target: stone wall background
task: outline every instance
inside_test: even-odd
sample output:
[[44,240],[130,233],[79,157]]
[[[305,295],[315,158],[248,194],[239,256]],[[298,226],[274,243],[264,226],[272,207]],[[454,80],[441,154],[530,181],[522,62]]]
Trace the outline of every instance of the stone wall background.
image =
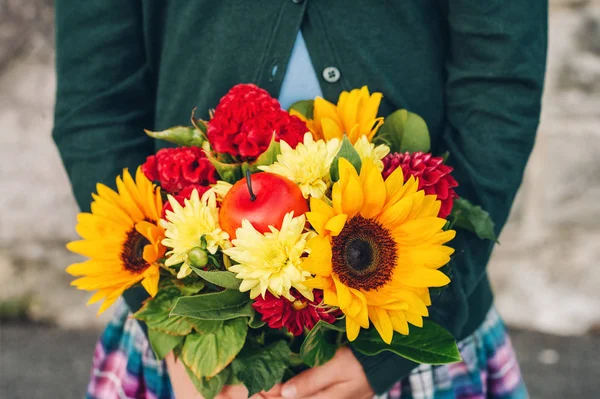
[[[551,4],[549,61],[542,119],[538,139],[510,220],[501,237],[489,268],[497,298],[497,305],[509,324],[559,334],[581,334],[600,326],[600,216],[600,37],[600,0],[552,0]],[[64,267],[75,259],[63,247],[74,235],[76,205],[70,193],[68,181],[51,137],[53,97],[55,88],[53,44],[53,17],[52,0],[0,0],[0,198],[0,313],[26,309],[31,317],[55,322],[64,327],[72,328],[103,325],[107,317],[96,318],[93,310],[83,306],[88,295],[69,287],[70,278],[64,272]]]

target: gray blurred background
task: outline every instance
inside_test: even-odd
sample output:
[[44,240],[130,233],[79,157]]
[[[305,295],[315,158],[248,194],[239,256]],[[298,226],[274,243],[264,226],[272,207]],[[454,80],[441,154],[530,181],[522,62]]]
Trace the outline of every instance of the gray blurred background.
[[[549,58],[543,115],[536,146],[526,172],[525,180],[489,268],[495,290],[497,306],[511,328],[525,378],[533,398],[600,398],[600,208],[600,0],[551,0]],[[97,318],[94,310],[84,306],[89,295],[71,288],[64,267],[75,259],[64,248],[64,244],[75,237],[74,226],[77,209],[56,149],[50,137],[55,85],[53,43],[53,9],[51,0],[0,0],[0,398],[81,398],[84,394],[94,344],[108,316]]]

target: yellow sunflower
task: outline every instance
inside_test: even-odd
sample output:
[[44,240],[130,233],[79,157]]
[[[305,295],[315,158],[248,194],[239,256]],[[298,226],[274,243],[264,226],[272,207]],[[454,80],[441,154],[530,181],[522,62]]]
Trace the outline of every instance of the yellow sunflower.
[[348,340],[353,341],[358,335],[361,328],[369,328],[369,319],[387,344],[391,342],[394,331],[406,335],[409,331],[408,322],[420,328],[423,324],[422,317],[428,315],[427,305],[431,305],[428,288],[444,286],[450,282],[449,278],[438,269],[449,262],[453,249],[443,245],[455,237],[455,232],[441,230],[446,221],[437,217],[441,202],[433,195],[425,195],[423,191],[418,189],[418,181],[411,177],[405,182],[400,167],[384,181],[379,171],[372,162],[363,163],[360,176],[348,161],[342,158],[339,163],[340,180],[334,184],[332,191],[332,207],[321,199],[311,198],[310,209],[306,216],[318,235],[307,242],[311,255],[303,262],[303,267],[316,277],[303,283],[307,286],[324,290],[325,304],[339,307],[345,315]]
[[343,91],[339,97],[337,106],[320,97],[315,98],[313,109],[313,119],[309,120],[293,109],[290,114],[297,116],[306,122],[309,129],[316,140],[323,139],[327,141],[334,138],[342,139],[345,133],[353,145],[363,134],[370,142],[384,121],[384,117],[376,117],[382,97],[381,93],[370,94],[367,85],[359,89],[355,89],[349,92]]
[[137,169],[135,181],[126,168],[123,173],[123,177],[117,177],[117,192],[102,184],[97,185],[97,194],[93,194],[93,201],[91,205],[91,213],[82,213],[78,215],[77,231],[83,240],[73,241],[67,245],[68,250],[90,258],[84,262],[71,265],[65,270],[72,276],[82,276],[71,283],[80,290],[97,291],[87,303],[91,304],[105,299],[98,313],[100,314],[116,301],[126,289],[140,282],[151,296],[155,296],[158,290],[159,274],[159,266],[156,262],[165,254],[165,249],[161,242],[164,236],[164,229],[157,225],[163,205],[159,189]]

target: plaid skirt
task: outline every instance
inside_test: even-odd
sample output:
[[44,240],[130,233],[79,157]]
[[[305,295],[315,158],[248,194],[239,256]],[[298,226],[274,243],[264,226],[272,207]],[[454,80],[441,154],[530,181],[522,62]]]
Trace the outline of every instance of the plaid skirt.
[[[498,398],[519,399],[528,397],[520,372],[518,364],[505,327],[496,310],[492,307],[481,327],[473,334],[458,344],[464,362],[443,366],[434,366],[422,365],[393,387],[390,392],[377,398],[386,399],[449,399],[453,398],[472,399]],[[165,363],[156,360],[147,340],[137,321],[128,317],[130,314],[126,305],[120,301],[113,318],[102,335],[96,347],[90,382],[88,386],[86,399],[124,399],[128,398],[143,399],[174,399]]]

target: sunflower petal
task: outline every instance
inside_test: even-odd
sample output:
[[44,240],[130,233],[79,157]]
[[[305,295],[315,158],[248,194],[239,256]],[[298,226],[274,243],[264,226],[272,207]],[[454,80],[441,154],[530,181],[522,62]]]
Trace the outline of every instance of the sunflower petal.
[[388,314],[386,310],[379,307],[369,307],[368,310],[370,319],[382,339],[385,343],[390,344],[392,340],[393,336],[393,330],[392,323]]
[[341,139],[344,134],[339,125],[333,120],[329,118],[322,118],[321,121],[323,132],[324,139],[327,141],[336,138]]
[[360,175],[360,179],[364,196],[363,206],[360,211],[361,216],[368,219],[374,217],[381,212],[386,200],[386,187],[381,173],[371,161],[363,163]]
[[330,231],[332,236],[336,236],[340,234],[346,223],[348,217],[349,216],[345,214],[341,214],[335,216],[328,220],[325,226],[326,230]]
[[419,287],[441,287],[447,285],[451,280],[443,272],[436,270],[430,269],[423,267],[417,267],[410,276],[404,279],[403,283],[408,286]]
[[358,336],[360,331],[360,325],[350,318],[346,316],[346,329],[347,337],[350,342],[354,341]]

